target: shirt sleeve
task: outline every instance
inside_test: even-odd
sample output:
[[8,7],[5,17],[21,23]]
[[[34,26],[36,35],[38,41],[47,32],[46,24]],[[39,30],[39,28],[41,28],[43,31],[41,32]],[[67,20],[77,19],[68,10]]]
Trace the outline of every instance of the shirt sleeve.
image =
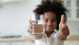
[[35,42],[35,45],[43,45],[42,42],[44,39],[44,34],[41,39],[35,40],[34,38]]
[[35,45],[40,45],[40,40],[35,40]]
[[64,45],[64,41],[57,38],[57,33],[56,31],[55,37],[55,41],[56,45]]

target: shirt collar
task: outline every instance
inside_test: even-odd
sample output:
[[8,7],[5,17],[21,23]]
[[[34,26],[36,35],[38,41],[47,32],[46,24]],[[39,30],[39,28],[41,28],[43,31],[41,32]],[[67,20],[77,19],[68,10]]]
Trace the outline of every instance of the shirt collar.
[[[48,38],[45,32],[45,29],[43,29],[44,35],[47,39]],[[55,28],[54,31],[51,35],[50,37],[56,33],[57,31]]]

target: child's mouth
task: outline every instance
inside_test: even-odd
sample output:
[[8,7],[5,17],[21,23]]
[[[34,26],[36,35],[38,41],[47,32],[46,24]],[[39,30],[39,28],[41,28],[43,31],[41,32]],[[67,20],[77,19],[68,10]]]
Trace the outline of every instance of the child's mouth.
[[47,29],[52,29],[52,27],[48,26]]

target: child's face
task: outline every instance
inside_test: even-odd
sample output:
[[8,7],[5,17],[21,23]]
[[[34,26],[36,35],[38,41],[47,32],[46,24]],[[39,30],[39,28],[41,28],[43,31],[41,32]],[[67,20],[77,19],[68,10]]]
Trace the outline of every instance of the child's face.
[[54,31],[55,28],[56,30],[57,24],[57,18],[55,13],[51,12],[46,12],[45,14],[44,12],[43,21],[43,26],[45,30],[46,31],[50,31],[48,32],[53,31]]

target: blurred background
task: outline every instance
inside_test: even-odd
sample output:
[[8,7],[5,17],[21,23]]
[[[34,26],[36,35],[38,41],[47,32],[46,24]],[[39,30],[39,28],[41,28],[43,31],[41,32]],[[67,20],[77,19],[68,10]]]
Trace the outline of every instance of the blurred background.
[[[35,41],[33,39],[30,35],[28,29],[29,31],[29,20],[31,19],[33,12],[33,11],[36,7],[36,5],[40,4],[41,0],[0,0],[0,45],[35,45]],[[79,45],[79,0],[62,0],[63,3],[62,4],[68,9],[67,16],[68,19],[67,24],[70,30],[70,35],[69,35],[67,40],[65,42],[64,40],[64,45]]]

